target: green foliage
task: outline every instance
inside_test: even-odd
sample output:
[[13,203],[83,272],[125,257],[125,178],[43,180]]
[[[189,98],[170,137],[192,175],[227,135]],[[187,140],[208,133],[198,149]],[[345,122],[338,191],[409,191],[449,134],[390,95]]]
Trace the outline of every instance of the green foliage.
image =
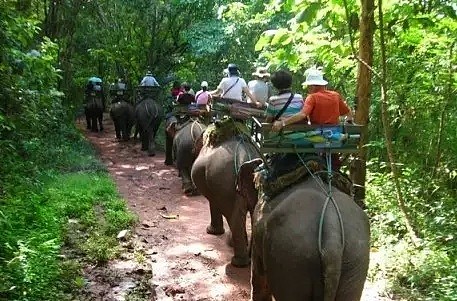
[[407,200],[407,205],[413,214],[413,223],[419,230],[422,238],[420,247],[413,247],[405,237],[407,232],[402,221],[401,213],[397,208],[392,179],[390,174],[382,172],[387,166],[373,162],[372,168],[381,170],[376,173],[370,173],[367,200],[372,227],[372,245],[380,251],[374,257],[383,256],[371,272],[371,277],[378,279],[390,279],[390,289],[405,296],[409,300],[455,300],[455,293],[457,289],[457,283],[455,275],[455,260],[457,253],[455,246],[455,234],[457,230],[457,221],[455,213],[455,197],[451,191],[446,191],[443,184],[434,179],[421,177],[420,171],[404,168],[402,176],[402,189]]
[[[130,227],[136,219],[132,214],[128,213],[124,202],[118,198],[116,190],[110,178],[103,174],[91,173],[74,173],[61,175],[47,176],[42,180],[42,184],[35,188],[28,189],[27,193],[23,193],[24,185],[16,194],[2,200],[2,217],[0,225],[3,230],[3,234],[0,240],[2,261],[0,265],[0,274],[5,280],[0,286],[0,296],[4,295],[16,300],[48,300],[52,295],[57,300],[62,288],[73,282],[75,286],[81,282],[79,274],[75,271],[68,278],[57,281],[65,273],[58,258],[65,240],[68,244],[86,254],[88,259],[98,262],[105,262],[118,254],[118,246],[115,236],[119,230]],[[82,237],[75,236],[71,229],[72,221],[78,224],[78,230],[87,234]],[[68,240],[65,236],[71,236]]]

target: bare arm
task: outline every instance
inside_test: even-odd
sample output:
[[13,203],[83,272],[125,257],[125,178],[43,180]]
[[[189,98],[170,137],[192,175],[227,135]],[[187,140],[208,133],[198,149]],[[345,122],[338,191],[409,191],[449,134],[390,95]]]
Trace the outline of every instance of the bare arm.
[[222,91],[219,87],[215,90],[211,91],[209,91],[209,94],[212,96],[210,97],[215,96],[220,96],[222,92]]
[[257,107],[261,107],[264,105],[258,101],[256,99],[252,94],[248,88],[247,86],[246,86],[242,88],[243,92],[245,92],[247,96],[251,99],[253,103],[255,103]]
[[272,130],[274,131],[278,131],[284,127],[288,125],[296,123],[305,119],[309,116],[308,115],[303,113],[302,111],[299,112],[291,116],[278,121],[276,121],[273,123]]

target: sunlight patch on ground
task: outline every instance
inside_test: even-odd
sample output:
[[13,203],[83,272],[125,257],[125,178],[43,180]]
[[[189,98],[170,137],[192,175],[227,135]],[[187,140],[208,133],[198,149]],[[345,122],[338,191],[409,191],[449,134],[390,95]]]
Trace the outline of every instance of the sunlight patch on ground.
[[135,170],[139,171],[144,170],[148,170],[149,168],[149,166],[141,165],[137,165],[135,168]]
[[207,244],[198,243],[194,243],[192,244],[184,245],[182,244],[174,247],[167,250],[166,254],[169,256],[179,256],[187,254],[191,254],[195,256],[200,256],[203,254],[205,254],[207,258],[214,259],[214,260],[218,258],[218,256],[217,252],[214,252],[214,246]]
[[154,172],[152,173],[158,176],[161,177],[164,175],[169,174],[173,171],[170,169],[162,169],[157,172]]
[[127,164],[123,164],[119,166],[122,168],[127,169],[132,169],[133,167],[133,165]]

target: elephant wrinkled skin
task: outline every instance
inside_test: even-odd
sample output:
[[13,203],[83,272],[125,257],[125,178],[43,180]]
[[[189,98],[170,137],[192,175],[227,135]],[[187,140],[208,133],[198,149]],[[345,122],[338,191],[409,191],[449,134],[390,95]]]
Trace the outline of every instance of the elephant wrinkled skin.
[[[272,300],[272,296],[278,301],[315,301],[355,301],[360,300],[369,264],[370,229],[367,215],[349,196],[332,187],[332,195],[341,213],[343,226],[343,235],[335,206],[330,201],[324,215],[322,231],[322,253],[319,252],[318,241],[320,220],[326,195],[318,184],[318,179],[309,178],[287,189],[269,201],[257,200],[257,193],[252,182],[254,165],[249,162],[242,166],[240,173],[240,185],[250,206],[255,205],[252,236],[252,268],[251,272],[252,300],[257,301]],[[244,177],[247,173],[251,176]]]
[[135,111],[132,105],[124,101],[119,101],[121,102],[116,102],[111,105],[110,115],[113,121],[115,127],[116,137],[117,139],[121,139],[125,141],[129,140],[132,128],[135,122]]
[[157,101],[150,97],[146,97],[138,103],[135,108],[135,114],[137,122],[138,129],[142,146],[141,150],[147,151],[149,156],[155,156],[155,137],[161,122],[163,118],[163,110],[160,104],[157,103]]
[[196,144],[201,141],[201,137],[206,127],[205,125],[196,120],[190,120],[179,126],[176,121],[168,127],[166,131],[166,157],[165,164],[170,166],[173,162],[173,158],[176,162],[176,166],[182,179],[182,186],[183,192],[187,195],[194,195],[199,194],[191,178],[191,172],[192,166],[199,153],[199,150]]
[[209,201],[211,218],[211,222],[207,229],[207,234],[220,235],[224,233],[223,220],[225,216],[232,234],[234,254],[231,261],[232,265],[240,267],[249,265],[250,260],[247,246],[248,242],[246,230],[246,217],[248,209],[245,200],[236,192],[236,174],[241,164],[258,156],[254,147],[250,142],[246,142],[236,137],[234,137],[214,147],[203,146],[198,157],[195,161],[191,173],[192,179],[197,188]]
[[[85,109],[85,113],[87,122],[87,128],[94,132],[103,131],[103,117],[104,105],[102,97],[93,93],[87,96]],[[98,121],[98,126],[97,124]]]

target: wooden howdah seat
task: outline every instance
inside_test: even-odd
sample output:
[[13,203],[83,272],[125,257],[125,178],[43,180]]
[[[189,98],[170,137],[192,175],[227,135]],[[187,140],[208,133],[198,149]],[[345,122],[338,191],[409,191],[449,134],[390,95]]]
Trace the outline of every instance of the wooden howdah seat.
[[247,120],[253,117],[260,119],[263,119],[265,115],[265,109],[256,107],[255,104],[228,98],[214,96],[212,100],[212,110],[222,116],[227,115],[239,120]]
[[335,153],[354,153],[358,152],[360,136],[364,126],[352,124],[344,124],[328,126],[301,124],[296,124],[287,126],[278,132],[272,132],[272,123],[262,123],[253,117],[253,122],[251,128],[251,136],[259,148],[261,153],[320,153],[324,152]]

